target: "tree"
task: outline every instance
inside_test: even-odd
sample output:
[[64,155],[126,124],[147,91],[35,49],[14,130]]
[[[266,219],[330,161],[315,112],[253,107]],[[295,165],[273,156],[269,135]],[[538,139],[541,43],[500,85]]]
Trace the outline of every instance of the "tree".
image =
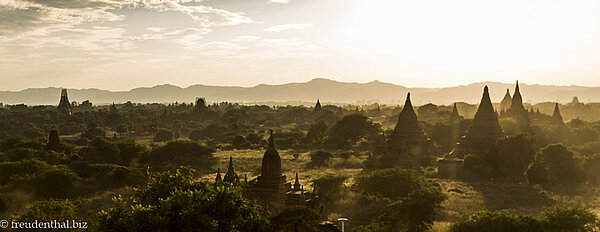
[[525,176],[525,172],[534,159],[537,149],[534,138],[527,134],[518,134],[516,135],[499,138],[496,143],[495,148],[491,155],[491,166],[496,168],[495,169],[496,178],[503,178],[508,180],[517,181],[523,180]]
[[542,226],[538,219],[530,216],[513,214],[507,211],[499,211],[493,212],[487,211],[483,211],[472,215],[466,219],[452,224],[449,229],[450,232],[488,232],[503,231],[522,232],[543,231]]
[[242,136],[238,135],[234,137],[232,142],[232,146],[237,149],[245,149],[249,148],[251,144]]
[[312,179],[312,184],[314,191],[319,197],[319,203],[325,207],[325,210],[329,210],[329,207],[337,202],[344,192],[345,188],[346,188],[345,184],[349,178],[349,176],[343,175],[328,174],[313,180]]
[[574,157],[572,152],[567,149],[563,144],[552,144],[543,148],[537,155],[533,163],[527,172],[527,176],[530,181],[534,183],[570,183],[579,182],[582,180],[583,174],[578,165],[577,161]]
[[365,116],[358,114],[352,114],[346,116],[340,120],[336,122],[334,126],[330,128],[328,138],[328,144],[336,148],[347,148],[352,145],[356,144],[361,138],[365,138],[368,134],[377,133],[379,126],[368,120]]
[[362,218],[358,220],[373,220],[374,222],[362,228],[373,231],[426,231],[430,229],[436,216],[436,211],[440,206],[441,202],[445,200],[446,196],[430,181],[415,171],[403,169],[382,169],[376,170],[368,174],[363,174],[357,177],[353,186],[354,190],[362,195],[363,199],[361,205],[364,210],[368,211],[372,218]]
[[327,135],[327,131],[328,127],[326,123],[324,121],[320,120],[310,126],[306,135],[303,139],[303,142],[309,144],[313,146],[319,146],[323,144]]
[[153,177],[146,188],[136,190],[131,200],[134,204],[129,208],[126,200],[119,196],[113,199],[115,206],[105,211],[101,211],[98,226],[98,231],[213,231],[217,232],[240,231],[266,231],[269,223],[260,214],[256,205],[243,198],[240,189],[232,185],[217,184],[206,182],[194,182],[194,169],[183,168],[173,172],[160,173]]
[[203,138],[204,137],[203,132],[202,130],[195,129],[191,131],[188,136],[191,140],[196,141],[197,141]]
[[320,219],[319,215],[313,210],[309,208],[301,206],[297,206],[293,207],[287,207],[280,210],[270,216],[269,219],[272,225],[272,231],[297,232],[315,232],[319,231],[318,226]]
[[174,135],[171,131],[162,129],[164,130],[160,130],[155,134],[154,141],[155,142],[164,142],[169,141],[173,139]]
[[157,147],[150,152],[149,157],[149,164],[152,171],[159,171],[174,170],[180,166],[189,166],[204,172],[211,170],[211,168],[216,162],[216,161],[213,155],[214,150],[206,147],[195,142],[187,141],[172,141],[164,145]]
[[307,163],[307,166],[312,168],[313,167],[326,166],[330,165],[328,164],[329,160],[334,156],[331,153],[323,151],[315,151],[310,154],[310,157],[311,159],[309,163]]
[[547,232],[567,232],[565,231],[576,232],[600,231],[600,222],[597,215],[585,208],[575,205],[567,205],[565,206],[558,206],[545,211],[545,217],[543,221]]
[[80,155],[86,160],[98,163],[111,163],[120,164],[124,163],[123,158],[120,154],[119,148],[116,144],[105,139],[100,137],[96,137],[91,141],[89,145],[85,147],[80,151]]
[[27,207],[24,213],[18,217],[18,221],[28,221],[30,222],[35,220],[42,221],[50,221],[55,220],[60,221],[73,220],[77,219],[76,210],[76,206],[65,201],[51,199],[49,200],[35,201],[29,205]]

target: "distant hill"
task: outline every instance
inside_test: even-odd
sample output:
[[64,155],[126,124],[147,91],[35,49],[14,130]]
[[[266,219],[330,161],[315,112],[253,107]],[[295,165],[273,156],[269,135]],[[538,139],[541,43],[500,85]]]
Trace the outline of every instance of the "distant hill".
[[[88,99],[95,104],[121,103],[131,101],[136,103],[192,102],[198,97],[204,97],[209,102],[219,102],[223,101],[253,103],[283,103],[287,102],[304,103],[314,103],[318,98],[325,103],[366,103],[403,104],[407,92],[411,91],[411,98],[414,104],[419,105],[428,103],[441,104],[448,104],[455,102],[477,103],[481,97],[483,86],[488,84],[493,102],[499,102],[505,94],[507,88],[513,93],[514,83],[485,82],[475,83],[464,86],[459,86],[443,88],[408,88],[403,86],[375,81],[364,83],[354,83],[340,82],[322,78],[318,78],[304,83],[292,83],[277,85],[269,85],[263,84],[252,87],[239,87],[194,85],[184,88],[171,85],[160,85],[152,87],[136,88],[129,91],[112,91],[96,89],[69,89],[70,100],[80,102]],[[521,91],[525,102],[535,103],[540,102],[569,102],[576,95],[583,102],[600,102],[600,87],[536,85],[521,84]],[[48,88],[33,88],[20,91],[0,91],[0,103],[9,104],[24,103],[30,105],[58,105],[61,88],[50,87]]]

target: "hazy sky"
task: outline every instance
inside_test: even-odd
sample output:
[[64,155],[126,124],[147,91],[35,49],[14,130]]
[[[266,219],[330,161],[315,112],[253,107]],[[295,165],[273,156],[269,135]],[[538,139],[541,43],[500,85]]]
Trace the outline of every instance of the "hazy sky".
[[501,0],[496,1],[458,0],[379,1],[375,0],[179,0],[0,0],[0,90],[17,90],[33,87],[99,88],[113,90],[126,90],[137,87],[168,83],[184,87],[195,84],[250,86],[262,83],[274,84],[305,81],[319,77],[343,81],[367,82],[377,80],[413,87],[431,87],[450,86],[490,80],[513,83],[516,78],[525,83],[600,86],[600,1],[546,0]]

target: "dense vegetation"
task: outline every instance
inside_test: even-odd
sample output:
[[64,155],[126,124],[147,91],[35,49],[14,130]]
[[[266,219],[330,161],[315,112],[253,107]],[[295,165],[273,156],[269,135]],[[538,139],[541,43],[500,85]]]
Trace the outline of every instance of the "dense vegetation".
[[[463,119],[458,124],[449,122],[450,107],[429,104],[416,108],[422,129],[429,135],[435,148],[429,157],[422,157],[420,170],[407,170],[393,167],[383,152],[401,108],[397,106],[325,106],[319,111],[300,106],[249,106],[227,103],[209,105],[177,104],[139,104],[127,103],[114,106],[94,106],[88,103],[75,105],[73,115],[66,117],[57,114],[55,106],[8,106],[0,108],[0,211],[4,218],[28,219],[63,218],[85,220],[105,231],[145,231],[149,228],[171,228],[176,224],[179,231],[318,231],[318,222],[343,216],[350,218],[349,228],[355,231],[426,231],[433,228],[437,220],[443,217],[444,203],[459,191],[451,192],[436,177],[436,160],[451,151],[470,125],[471,119]],[[481,183],[514,184],[544,191],[563,186],[588,183],[586,188],[594,188],[600,181],[600,123],[574,119],[559,125],[550,122],[550,116],[531,112],[531,131],[524,133],[516,128],[514,120],[503,118],[499,121],[506,135],[498,139],[489,153],[465,156],[461,183],[477,185]],[[239,187],[215,184],[207,181],[215,173],[220,161],[215,153],[245,150],[262,152],[267,145],[266,136],[269,129],[275,129],[277,149],[290,151],[294,164],[302,164],[301,170],[315,170],[305,185],[318,195],[319,208],[286,208],[264,216],[255,204],[242,198]],[[483,231],[494,223],[500,231],[504,228],[533,228],[547,230],[564,225],[572,226],[557,231],[587,231],[577,229],[597,226],[597,218],[586,207],[566,207],[547,210],[544,215],[527,215],[504,211],[486,211],[475,214],[450,226],[451,231]],[[61,143],[57,146],[47,146],[47,135],[52,130],[59,130]],[[256,168],[249,168],[248,174],[256,173]],[[581,221],[568,221],[574,217]],[[113,203],[108,201],[118,195]]]

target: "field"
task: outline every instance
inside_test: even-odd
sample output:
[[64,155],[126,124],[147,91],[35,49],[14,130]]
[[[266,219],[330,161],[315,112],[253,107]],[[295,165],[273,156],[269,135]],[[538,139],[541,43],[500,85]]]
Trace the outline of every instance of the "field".
[[[505,209],[521,213],[535,215],[541,215],[545,208],[558,204],[571,203],[575,202],[583,204],[591,208],[595,213],[600,214],[600,187],[587,184],[576,184],[568,186],[544,187],[536,185],[509,183],[502,183],[490,181],[466,182],[454,180],[434,179],[441,185],[448,198],[442,205],[442,209],[439,213],[438,220],[433,227],[433,231],[445,231],[450,224],[466,216],[481,210],[500,210]],[[288,181],[292,181],[297,171],[299,174],[300,182],[306,189],[311,190],[310,181],[323,175],[330,174],[343,174],[351,177],[348,186],[352,181],[352,177],[357,175],[363,170],[359,167],[347,168],[324,167],[316,169],[307,168],[306,164],[310,161],[309,152],[297,152],[293,150],[280,150],[279,153],[281,157],[283,174],[287,176]],[[233,151],[218,151],[214,154],[219,160],[218,164],[222,176],[226,172],[229,160],[229,156],[233,156],[233,162],[236,172],[242,181],[245,174],[251,180],[260,174],[261,161],[264,150],[235,150]],[[216,173],[201,177],[207,180],[214,180]],[[334,158],[329,166],[336,166],[340,158]],[[365,160],[366,156],[358,156],[359,161]],[[293,154],[299,154],[298,159],[294,158]]]

